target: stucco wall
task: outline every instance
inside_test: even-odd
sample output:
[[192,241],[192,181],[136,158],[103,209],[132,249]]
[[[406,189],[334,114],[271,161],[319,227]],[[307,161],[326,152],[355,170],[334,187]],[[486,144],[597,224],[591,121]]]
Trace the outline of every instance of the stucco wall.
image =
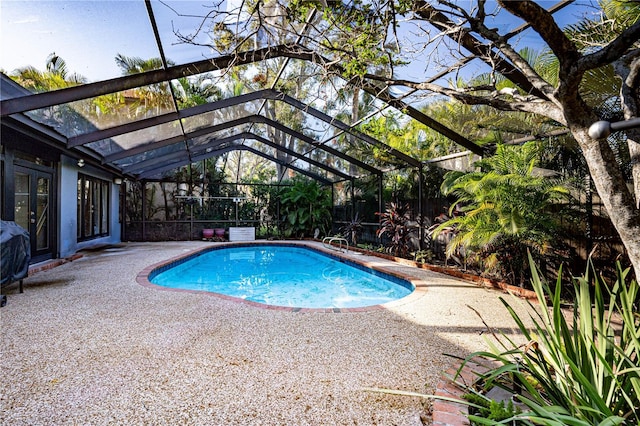
[[77,181],[79,172],[112,182],[114,176],[86,165],[82,168],[77,167],[77,160],[63,155],[61,159],[59,190],[59,231],[58,235],[59,249],[59,257],[67,257],[82,249],[100,244],[112,244],[121,242],[121,229],[119,221],[119,186],[112,183],[110,186],[111,190],[110,199],[110,213],[109,236],[78,242],[77,233]]

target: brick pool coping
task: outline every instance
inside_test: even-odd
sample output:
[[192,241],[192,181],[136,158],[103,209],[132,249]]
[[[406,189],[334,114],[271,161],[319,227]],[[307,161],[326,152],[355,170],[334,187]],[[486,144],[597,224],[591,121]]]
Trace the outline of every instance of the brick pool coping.
[[[488,370],[489,366],[485,363],[480,364],[475,360],[470,360],[465,364],[464,368],[460,369],[461,362],[456,362],[447,370],[443,374],[442,380],[437,384],[435,392],[436,397],[432,404],[432,426],[470,426],[468,404],[464,401],[463,396],[466,392],[464,386],[470,386],[477,381],[478,375],[484,373]],[[449,398],[447,400],[437,398]],[[491,363],[486,360],[482,361]],[[461,402],[451,401],[457,400]]]
[[[263,309],[293,312],[338,313],[365,312],[385,309],[397,305],[409,303],[422,297],[427,290],[427,284],[421,280],[398,271],[346,253],[325,248],[317,244],[303,241],[252,241],[248,242],[234,242],[220,243],[215,246],[196,249],[152,265],[145,268],[136,275],[136,282],[143,286],[165,291],[205,294],[222,299],[245,304]],[[407,281],[413,285],[414,289],[410,294],[400,299],[385,303],[385,304],[351,308],[306,308],[269,305],[222,294],[200,290],[178,289],[161,286],[151,283],[149,279],[150,274],[160,268],[170,266],[202,252],[232,247],[254,246],[256,245],[291,246],[303,247],[336,257],[344,261],[355,263],[361,266]],[[386,259],[390,262],[394,260]]]

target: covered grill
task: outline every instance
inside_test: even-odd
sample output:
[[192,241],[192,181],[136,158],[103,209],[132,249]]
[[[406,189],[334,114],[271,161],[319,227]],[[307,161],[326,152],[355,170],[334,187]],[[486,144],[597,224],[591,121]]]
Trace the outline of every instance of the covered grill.
[[22,227],[11,221],[1,221],[0,226],[0,263],[1,267],[0,282],[2,288],[12,283],[18,281],[20,282],[20,292],[22,292],[22,279],[27,276],[31,257],[30,250],[30,240],[29,233]]

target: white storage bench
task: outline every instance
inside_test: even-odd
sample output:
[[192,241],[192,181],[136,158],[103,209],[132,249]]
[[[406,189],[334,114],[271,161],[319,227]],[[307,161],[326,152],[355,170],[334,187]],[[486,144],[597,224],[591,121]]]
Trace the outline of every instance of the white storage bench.
[[233,242],[234,241],[255,241],[255,227],[229,227],[229,241]]

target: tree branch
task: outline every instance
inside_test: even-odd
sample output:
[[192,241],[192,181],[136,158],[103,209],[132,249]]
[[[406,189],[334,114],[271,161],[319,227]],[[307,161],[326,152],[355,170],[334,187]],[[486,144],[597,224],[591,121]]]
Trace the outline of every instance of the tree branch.
[[475,18],[469,17],[469,21],[471,28],[483,37],[492,42],[498,49],[505,56],[510,60],[535,88],[544,93],[546,97],[552,100],[552,96],[554,91],[554,87],[541,77],[534,69],[513,47],[510,43],[495,30],[487,28],[484,21],[485,17],[485,12],[480,9]]
[[594,69],[611,63],[625,54],[627,50],[631,48],[637,43],[640,38],[640,20],[626,29],[617,37],[608,44],[596,52],[582,57],[579,61],[577,68],[583,72],[590,69]]
[[480,41],[471,35],[469,30],[451,21],[441,12],[437,10],[430,4],[422,0],[415,1],[414,11],[420,18],[428,22],[470,52],[489,64],[497,71],[520,87],[523,91],[537,96],[543,99],[547,100],[548,88],[541,84],[542,89],[533,85],[528,76],[523,74],[522,71],[507,61],[490,47]]
[[534,30],[543,38],[560,62],[561,66],[569,66],[579,58],[580,54],[577,48],[573,42],[569,40],[562,30],[557,24],[552,14],[532,1],[526,0],[516,1],[498,0],[498,2],[504,9],[517,16],[529,23]]
[[[580,85],[586,69],[578,68],[578,61],[583,57],[574,42],[569,39],[557,24],[552,14],[534,2],[528,0],[516,1],[498,0],[499,4],[511,13],[527,21],[531,26],[546,42],[557,58],[559,63],[558,78],[559,82],[552,97],[557,104],[565,111],[570,110],[590,110],[580,93]],[[596,117],[583,117],[588,120]]]
[[[525,97],[521,100],[508,100],[501,97],[503,94],[495,91],[490,94],[484,95],[475,95],[471,94],[467,91],[447,88],[436,84],[425,82],[415,82],[406,80],[392,79],[387,79],[383,77],[367,74],[364,79],[380,81],[389,86],[399,85],[420,90],[424,90],[450,97],[469,105],[485,105],[493,107],[502,111],[517,111],[528,112],[542,115],[565,125],[566,122],[561,110],[552,101],[546,101],[533,97]],[[477,90],[483,90],[487,87],[482,87]],[[471,88],[468,90],[473,90],[477,88]]]

